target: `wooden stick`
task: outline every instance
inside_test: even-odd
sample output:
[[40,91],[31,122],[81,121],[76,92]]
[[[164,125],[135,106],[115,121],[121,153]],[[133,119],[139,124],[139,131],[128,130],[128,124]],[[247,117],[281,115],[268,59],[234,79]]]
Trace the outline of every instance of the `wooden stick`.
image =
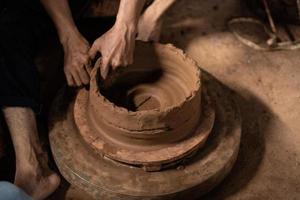
[[269,6],[266,0],[262,0],[265,8],[265,10],[267,14],[268,18],[271,28],[272,32],[275,33],[277,32],[273,18],[271,14],[271,12],[269,8]]

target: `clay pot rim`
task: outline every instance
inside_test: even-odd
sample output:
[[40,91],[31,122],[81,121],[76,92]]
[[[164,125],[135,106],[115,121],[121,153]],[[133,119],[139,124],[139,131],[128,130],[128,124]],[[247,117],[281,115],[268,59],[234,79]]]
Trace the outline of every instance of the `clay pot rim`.
[[174,104],[171,106],[164,107],[163,109],[157,109],[133,111],[129,110],[126,108],[117,106],[103,95],[101,94],[97,85],[96,78],[97,70],[99,69],[98,67],[93,69],[91,73],[91,78],[92,76],[90,83],[95,86],[97,87],[91,87],[91,92],[95,92],[99,98],[103,103],[111,108],[116,112],[129,114],[134,115],[143,115],[168,113],[173,110],[181,107],[192,99],[199,91],[201,87],[201,72],[200,68],[197,63],[197,62],[187,55],[184,51],[180,49],[175,47],[174,45],[170,43],[166,44],[156,43],[158,42],[152,43],[143,42],[139,41],[135,41],[137,42],[146,44],[151,45],[153,45],[155,49],[160,48],[160,50],[165,49],[167,49],[167,51],[173,51],[175,55],[181,57],[178,59],[181,59],[185,61],[190,67],[194,69],[195,74],[193,75],[198,78],[195,84],[196,88],[191,91],[189,96],[184,99],[186,100],[181,101],[176,104]]

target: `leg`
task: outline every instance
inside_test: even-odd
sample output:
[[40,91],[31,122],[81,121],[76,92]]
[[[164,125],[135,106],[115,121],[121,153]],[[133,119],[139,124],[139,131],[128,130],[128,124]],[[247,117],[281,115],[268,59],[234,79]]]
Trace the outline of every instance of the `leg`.
[[37,129],[35,115],[31,108],[11,107],[7,107],[3,108],[4,116],[10,131],[16,155],[16,167],[15,184],[21,188],[34,199],[43,199],[56,190],[60,182],[60,178],[57,175],[50,171],[47,165],[42,148],[39,141]]
[[15,150],[16,156],[16,165],[15,184],[22,188],[26,193],[30,195],[35,199],[43,199],[52,193],[58,187],[60,180],[58,176],[50,171],[43,156],[44,154],[40,145],[38,135],[34,110],[39,112],[39,75],[34,62],[34,57],[38,46],[49,31],[44,27],[49,25],[48,21],[38,14],[33,14],[34,11],[16,7],[18,8],[6,9],[0,20],[0,102],[11,136]]
[[137,39],[139,40],[146,41],[158,41],[160,36],[161,31],[162,21],[163,15],[166,11],[176,0],[154,0],[154,2],[145,10],[143,14],[140,18],[138,26],[138,35]]

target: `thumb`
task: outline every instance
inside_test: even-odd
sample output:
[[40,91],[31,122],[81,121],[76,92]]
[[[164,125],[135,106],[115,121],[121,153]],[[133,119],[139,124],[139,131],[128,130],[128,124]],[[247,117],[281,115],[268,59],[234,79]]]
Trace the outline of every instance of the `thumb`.
[[88,53],[90,58],[93,59],[94,59],[98,51],[100,51],[100,45],[98,43],[100,42],[95,41],[90,49]]
[[109,60],[107,59],[103,59],[102,62],[102,64],[100,68],[101,75],[103,79],[107,79],[106,78],[109,72]]

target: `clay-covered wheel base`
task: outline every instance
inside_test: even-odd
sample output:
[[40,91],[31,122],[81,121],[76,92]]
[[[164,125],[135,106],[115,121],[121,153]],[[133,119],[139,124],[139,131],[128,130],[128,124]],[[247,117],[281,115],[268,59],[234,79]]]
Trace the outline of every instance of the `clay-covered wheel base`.
[[240,114],[235,102],[226,88],[220,85],[211,77],[205,74],[204,81],[204,86],[207,90],[216,107],[216,121],[212,132],[205,145],[194,157],[183,160],[180,166],[157,172],[146,172],[142,169],[121,164],[98,156],[83,142],[74,123],[73,112],[74,98],[67,90],[63,90],[57,98],[54,104],[50,118],[50,139],[51,147],[57,166],[64,177],[72,184],[84,190],[96,199],[115,200],[135,200],[196,199],[200,196],[209,191],[221,181],[230,171],[236,159],[239,148],[241,132],[241,125]]

